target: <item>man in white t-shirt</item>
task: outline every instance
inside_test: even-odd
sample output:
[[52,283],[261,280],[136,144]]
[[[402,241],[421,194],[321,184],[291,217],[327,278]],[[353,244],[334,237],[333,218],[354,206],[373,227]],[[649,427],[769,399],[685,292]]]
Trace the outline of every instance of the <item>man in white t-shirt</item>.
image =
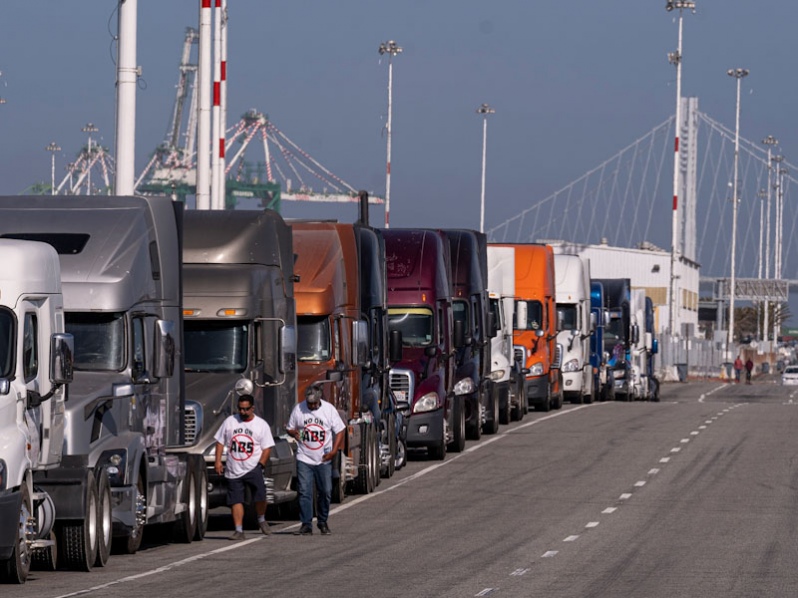
[[304,535],[312,535],[313,497],[313,487],[314,481],[317,491],[317,525],[321,534],[326,535],[331,533],[327,523],[330,507],[332,488],[332,461],[343,446],[345,425],[334,405],[321,399],[321,389],[311,385],[308,389],[305,400],[294,407],[287,425],[287,432],[297,440],[297,468],[301,527],[298,533]]
[[[238,414],[227,417],[215,435],[216,444],[215,453],[215,471],[220,475],[224,472],[227,485],[227,503],[231,508],[235,531],[229,540],[245,540],[243,526],[245,487],[250,486],[261,532],[265,535],[271,534],[269,524],[265,521],[266,503],[266,493],[263,470],[275,443],[268,423],[254,413],[254,398],[250,395],[241,395],[238,400]],[[221,464],[224,448],[227,449],[225,465]]]

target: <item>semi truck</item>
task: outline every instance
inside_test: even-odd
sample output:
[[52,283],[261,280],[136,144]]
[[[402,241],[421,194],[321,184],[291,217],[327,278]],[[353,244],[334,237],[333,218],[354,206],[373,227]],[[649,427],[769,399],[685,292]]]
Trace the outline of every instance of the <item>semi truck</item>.
[[618,400],[633,400],[635,396],[631,358],[631,347],[637,340],[632,336],[636,329],[632,325],[631,300],[631,288],[630,279],[625,278],[617,279],[597,279],[604,289],[604,301],[608,313],[609,321],[604,331],[605,348],[609,355],[608,364],[613,382],[614,397]]
[[[313,385],[321,385],[325,398],[338,409],[347,425],[344,449],[334,464],[333,500],[340,501],[348,492],[369,493],[380,483],[381,455],[379,446],[380,430],[380,374],[369,360],[369,324],[376,326],[377,319],[369,320],[362,311],[362,295],[371,296],[370,303],[379,305],[382,281],[377,277],[380,245],[375,233],[354,225],[325,221],[292,221],[295,261],[298,340],[297,354],[300,398]],[[377,252],[369,257],[370,268],[361,268],[362,252]],[[371,337],[380,343],[378,332]]]
[[563,347],[562,358],[563,397],[573,403],[592,403],[594,394],[593,385],[593,372],[590,360],[590,339],[595,326],[595,318],[591,315],[589,261],[576,255],[559,254],[555,256],[557,326],[558,334],[557,343]]
[[[58,256],[52,247],[41,242],[0,239],[0,329],[0,480],[0,577],[5,582],[22,583],[26,581],[33,559],[49,558],[52,566],[56,539],[52,514],[70,507],[61,501],[58,493],[51,494],[36,483],[39,473],[61,467],[65,422],[66,386],[72,379],[73,338],[65,332],[62,289]],[[95,530],[101,519],[91,471],[85,471],[85,486],[93,503],[86,508]],[[84,530],[62,525],[59,534],[70,534]]]
[[185,212],[183,250],[183,301],[186,399],[185,408],[185,451],[203,460],[208,489],[208,504],[201,504],[198,519],[203,530],[207,523],[207,510],[226,505],[226,484],[224,478],[215,472],[215,435],[221,424],[236,408],[236,385],[246,381],[243,391],[253,395],[256,412],[269,423],[275,443],[264,471],[268,504],[279,505],[296,500],[295,477],[295,446],[284,430],[290,413],[297,400],[296,332],[292,236],[290,228],[278,213],[271,210],[191,211]]
[[65,330],[74,337],[74,377],[65,407],[63,453],[60,466],[34,474],[34,488],[51,495],[56,506],[55,529],[62,532],[58,549],[59,561],[71,567],[85,569],[105,564],[110,553],[112,534],[121,552],[134,553],[139,549],[146,524],[172,524],[174,539],[187,543],[198,537],[198,513],[207,493],[202,459],[179,452],[184,443],[184,407],[181,280],[182,205],[163,197],[27,196],[0,198],[0,237],[46,242],[58,252],[64,304]]
[[511,244],[515,251],[515,289],[516,295],[514,331],[514,344],[515,358],[523,364],[523,397],[528,407],[543,411],[562,408],[563,402],[561,362],[562,347],[557,344],[557,326],[554,252],[550,246],[543,244]]
[[451,263],[448,241],[441,231],[418,229],[384,229],[383,234],[386,246],[387,290],[391,354],[390,384],[399,404],[408,406],[407,442],[408,448],[425,448],[432,459],[444,460],[448,449],[458,453],[465,448],[465,416],[464,393],[455,394],[455,353],[464,344],[464,330],[462,322],[454,322],[451,289]]
[[509,424],[511,420],[520,421],[527,411],[523,396],[521,366],[515,359],[513,347],[513,325],[515,310],[515,254],[513,248],[489,245],[487,249],[488,267],[488,289],[490,308],[495,324],[497,333],[491,340],[491,378],[499,398],[500,424]]
[[609,323],[609,317],[604,298],[604,288],[600,281],[591,278],[591,311],[595,319],[596,325],[590,339],[590,360],[593,371],[594,397],[598,400],[605,401],[614,400],[614,381],[608,367],[609,355],[605,348],[604,337],[604,329]]
[[631,369],[631,397],[637,400],[658,400],[659,385],[653,370],[653,357],[657,350],[657,343],[653,336],[654,316],[652,302],[643,289],[631,289],[631,312],[632,342],[629,350]]
[[462,229],[448,229],[443,231],[449,243],[452,266],[452,278],[453,314],[456,321],[462,321],[465,335],[464,346],[457,350],[455,380],[455,393],[464,396],[467,438],[478,440],[483,432],[493,434],[498,431],[500,415],[498,393],[490,377],[490,339],[496,336],[495,325],[489,307],[487,289],[488,270],[487,257],[487,236],[477,231]]

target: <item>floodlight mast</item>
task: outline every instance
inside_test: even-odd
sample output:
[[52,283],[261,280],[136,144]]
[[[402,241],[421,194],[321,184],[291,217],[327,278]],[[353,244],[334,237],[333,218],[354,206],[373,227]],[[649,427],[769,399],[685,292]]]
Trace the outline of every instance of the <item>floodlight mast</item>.
[[681,123],[681,81],[682,61],[683,9],[688,9],[695,13],[695,2],[691,0],[668,0],[665,9],[669,12],[675,9],[679,9],[678,28],[678,40],[676,52],[669,53],[668,58],[670,63],[675,65],[677,70],[676,97],[674,155],[673,186],[672,217],[672,243],[670,261],[669,318],[669,334],[675,335],[674,325],[676,312],[678,307],[676,288],[676,278],[675,267],[679,250],[679,230],[678,205],[680,165],[680,147],[679,138]]
[[391,146],[392,124],[392,58],[400,53],[404,50],[394,41],[390,40],[380,44],[378,51],[380,55],[388,54],[388,105],[387,126],[386,130],[387,134],[386,182],[385,205],[385,228],[389,228],[390,214],[390,196],[391,174]]
[[480,224],[479,232],[484,232],[485,195],[486,169],[486,149],[487,127],[487,118],[489,114],[494,114],[495,110],[485,103],[484,103],[475,111],[483,116],[483,131],[482,154],[481,197]]
[[[765,279],[769,279],[770,275],[770,244],[771,228],[770,224],[771,204],[771,191],[772,187],[771,172],[773,168],[772,163],[773,159],[771,155],[773,146],[778,145],[778,141],[773,135],[769,135],[761,142],[767,146],[768,156],[768,178],[766,194],[765,256]],[[766,299],[764,303],[763,340],[768,340],[769,336],[769,301]]]

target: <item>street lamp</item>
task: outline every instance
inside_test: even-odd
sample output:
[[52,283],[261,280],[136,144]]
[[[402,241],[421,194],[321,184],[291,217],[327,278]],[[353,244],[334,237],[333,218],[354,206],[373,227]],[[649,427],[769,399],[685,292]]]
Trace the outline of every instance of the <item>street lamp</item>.
[[[771,192],[772,186],[771,171],[773,170],[771,153],[773,146],[778,145],[778,140],[770,134],[761,142],[767,146],[768,156],[768,178],[766,194],[766,213],[765,236],[765,279],[769,279],[770,275],[770,256],[771,218]],[[764,341],[767,341],[769,332],[769,301],[766,299],[764,303],[763,330]],[[760,270],[761,268],[761,259],[760,261]]]
[[674,317],[676,309],[675,267],[679,250],[679,229],[678,206],[680,164],[679,153],[679,135],[681,124],[681,84],[683,13],[684,9],[688,9],[695,13],[695,2],[691,0],[668,0],[665,8],[669,12],[675,9],[679,9],[678,28],[678,40],[676,52],[669,53],[668,58],[670,63],[675,65],[677,70],[675,123],[674,128],[675,136],[674,151],[673,188],[672,215],[672,240],[670,272],[669,333],[674,336]]
[[45,150],[51,152],[51,195],[55,195],[55,153],[61,151],[61,147],[57,145],[53,140],[45,148]]
[[736,276],[736,236],[738,205],[738,199],[737,195],[738,187],[739,136],[740,106],[740,100],[741,80],[749,74],[749,70],[741,68],[727,70],[727,74],[736,79],[736,108],[735,141],[733,176],[733,221],[731,257],[731,275],[730,304],[729,325],[727,345],[727,352],[733,343],[734,325],[735,292]]
[[91,184],[91,172],[92,158],[91,154],[92,148],[92,138],[91,134],[98,132],[98,128],[91,122],[85,125],[81,130],[85,133],[88,133],[87,169],[87,183],[88,195],[92,195]]
[[495,110],[485,103],[484,103],[475,111],[479,114],[483,115],[483,132],[482,155],[481,198],[480,223],[480,232],[484,232],[485,193],[486,167],[486,147],[487,125],[487,118],[489,114],[494,114]]
[[393,57],[401,53],[403,49],[397,45],[396,41],[390,40],[380,44],[378,50],[380,55],[388,54],[389,67],[388,70],[388,105],[387,128],[387,149],[386,172],[385,214],[385,228],[389,228],[390,198],[391,157],[392,110],[392,61]]
[[[782,277],[782,253],[783,231],[783,206],[784,184],[784,176],[790,172],[786,169],[780,168],[777,172],[776,209],[776,239],[774,263],[774,276],[780,281]],[[778,338],[778,328],[780,324],[779,319],[774,316],[773,329],[773,333],[774,343]],[[783,161],[784,156],[777,156],[780,158],[779,162]]]

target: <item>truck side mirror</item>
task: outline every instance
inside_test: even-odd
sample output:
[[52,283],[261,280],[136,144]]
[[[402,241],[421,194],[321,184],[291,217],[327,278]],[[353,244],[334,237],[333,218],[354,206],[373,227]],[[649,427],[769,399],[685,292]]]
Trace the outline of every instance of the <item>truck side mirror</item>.
[[176,346],[174,338],[175,324],[173,321],[163,320],[156,320],[155,325],[154,354],[154,376],[157,378],[168,378],[172,376],[174,371],[175,353]]
[[556,329],[558,332],[562,330],[563,330],[564,322],[564,318],[562,313],[558,311],[556,315]]
[[368,367],[368,323],[363,320],[356,320],[352,322],[352,336],[355,364],[362,367]]
[[67,384],[72,382],[73,378],[73,369],[74,339],[72,334],[56,333],[51,336],[51,348],[50,379],[53,384]]
[[389,335],[389,361],[392,363],[398,362],[402,360],[403,346],[402,334],[400,330],[390,330]]
[[487,337],[492,338],[496,337],[497,333],[497,326],[495,314],[493,312],[489,312],[487,322]]
[[590,315],[590,330],[591,334],[596,330],[597,326],[597,315],[595,312],[591,312]]
[[456,349],[462,348],[465,344],[465,323],[459,319],[454,322],[454,333],[453,344]]
[[296,370],[297,337],[296,328],[293,326],[286,325],[281,327],[280,332],[280,345],[279,354],[280,372],[284,374]]
[[638,344],[639,340],[639,327],[636,323],[631,326],[631,336],[630,340],[631,344],[635,345]]

